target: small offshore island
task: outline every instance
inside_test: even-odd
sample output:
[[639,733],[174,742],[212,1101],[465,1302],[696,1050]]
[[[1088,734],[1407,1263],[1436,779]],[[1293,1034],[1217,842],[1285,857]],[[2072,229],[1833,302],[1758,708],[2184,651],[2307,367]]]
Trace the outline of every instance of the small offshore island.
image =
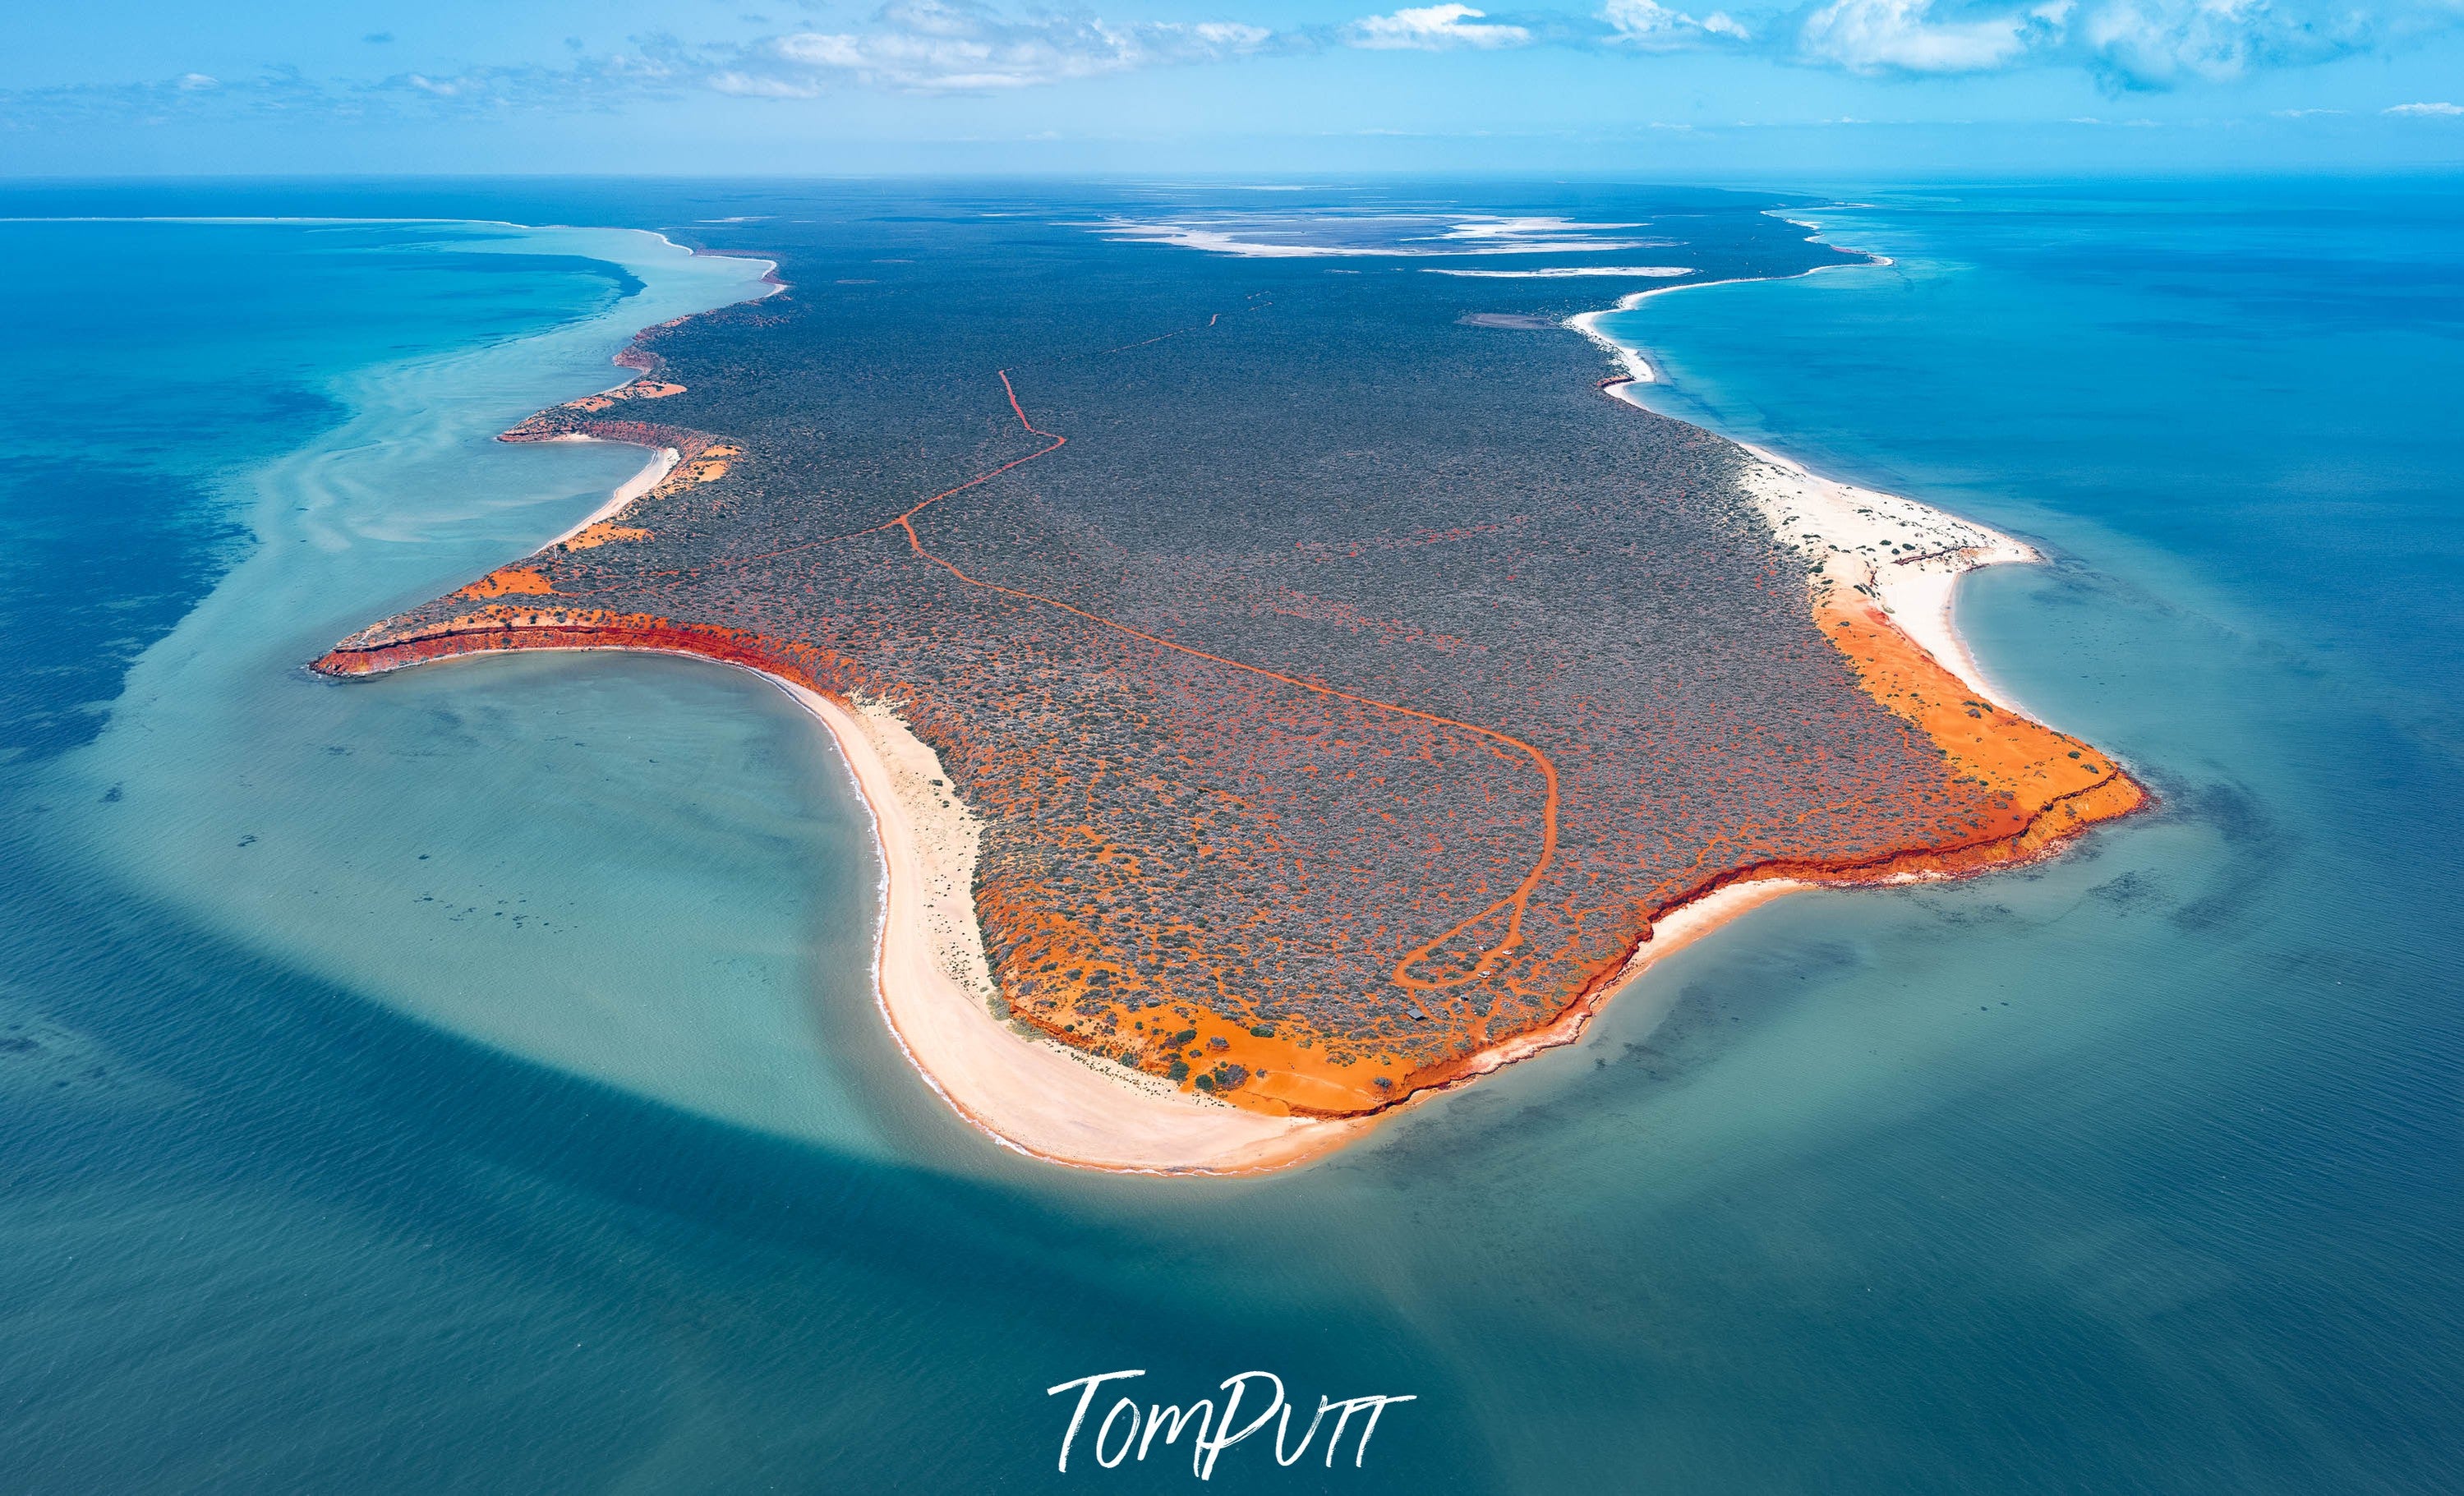
[[1604,298],[1871,262],[1743,200],[1700,193],[1647,222],[1465,216],[1168,212],[1068,222],[994,211],[697,226],[703,249],[777,260],[772,296],[646,330],[619,359],[638,379],[531,417],[504,440],[631,442],[657,455],[608,505],[539,552],[339,643],[314,668],[346,677],[502,649],[619,649],[680,653],[757,670],[789,692],[834,735],[873,814],[886,871],[876,989],[893,1033],[939,1094],[1003,1144],[1056,1161],[1118,1170],[1237,1172],[1314,1157],[1397,1107],[1564,1042],[1652,958],[1789,888],[1947,875],[2011,865],[2145,803],[2145,791],[2100,750],[2028,718],[1985,681],[1948,622],[1959,575],[2035,554],[2011,539],[1904,499],[1842,485],[1619,398],[1652,371],[1589,320]]

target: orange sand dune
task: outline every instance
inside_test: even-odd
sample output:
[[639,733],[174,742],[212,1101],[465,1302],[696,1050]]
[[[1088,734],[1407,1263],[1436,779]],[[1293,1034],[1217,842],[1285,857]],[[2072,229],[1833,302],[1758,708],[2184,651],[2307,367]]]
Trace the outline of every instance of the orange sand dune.
[[512,595],[552,595],[554,588],[548,578],[535,569],[518,565],[510,565],[498,569],[458,590],[455,595],[474,599],[485,599]]
[[619,525],[609,521],[599,521],[586,526],[561,543],[566,550],[584,550],[616,541],[649,539],[654,532],[642,528]]

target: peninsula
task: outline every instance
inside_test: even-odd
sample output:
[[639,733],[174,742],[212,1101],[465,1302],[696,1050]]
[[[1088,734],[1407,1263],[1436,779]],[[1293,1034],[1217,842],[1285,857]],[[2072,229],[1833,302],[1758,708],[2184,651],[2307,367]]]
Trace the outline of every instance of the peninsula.
[[1616,397],[1645,366],[1566,325],[1622,277],[1658,289],[1858,262],[1758,209],[1690,209],[1660,222],[1299,218],[1053,225],[1003,215],[738,227],[711,236],[781,260],[778,295],[646,330],[619,359],[638,378],[525,420],[505,440],[620,440],[656,454],[639,481],[545,548],[339,643],[315,668],[351,677],[494,650],[620,649],[681,653],[761,671],[833,734],[873,815],[886,872],[876,986],[891,1029],[935,1090],[994,1138],[1050,1159],[1111,1169],[1222,1172],[1281,1166],[1335,1147],[1391,1110],[1569,1039],[1636,972],[1722,918],[1792,887],[1969,873],[2031,857],[2145,799],[2109,755],[2027,717],[1982,675],[1949,625],[1955,580],[1973,566],[2034,559],[2022,543],[1904,499],[1846,486]]

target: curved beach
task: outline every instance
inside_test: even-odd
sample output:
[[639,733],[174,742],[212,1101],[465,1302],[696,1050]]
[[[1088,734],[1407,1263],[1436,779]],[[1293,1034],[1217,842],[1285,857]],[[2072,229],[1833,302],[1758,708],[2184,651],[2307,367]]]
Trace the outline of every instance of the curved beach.
[[1365,1122],[1267,1115],[1178,1091],[1137,1073],[1025,1035],[994,1015],[997,1001],[972,899],[980,824],[939,787],[946,783],[937,756],[879,704],[837,702],[803,685],[762,671],[827,729],[870,813],[883,866],[873,988],[883,1015],[903,1050],[934,1091],[978,1130],[1005,1146],[1046,1160],[1114,1171],[1234,1173],[1268,1170],[1301,1162],[1343,1144],[1366,1130]]

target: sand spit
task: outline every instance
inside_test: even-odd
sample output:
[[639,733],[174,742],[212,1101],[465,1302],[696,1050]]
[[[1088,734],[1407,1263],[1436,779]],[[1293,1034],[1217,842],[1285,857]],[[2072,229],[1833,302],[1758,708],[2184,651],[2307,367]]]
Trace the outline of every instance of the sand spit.
[[641,619],[611,620],[605,627],[496,627],[375,649],[338,649],[316,663],[317,671],[342,678],[384,673],[450,659],[516,649],[664,654],[741,668],[773,683],[818,720],[837,746],[870,814],[883,866],[873,978],[874,997],[896,1043],[930,1089],[974,1128],[1005,1148],[1052,1162],[1121,1173],[1233,1175],[1279,1170],[1325,1154],[1367,1131],[1369,1120],[1291,1117],[1240,1109],[1045,1040],[1001,1019],[974,905],[974,877],[982,824],[952,796],[939,759],[889,707],[875,701],[839,701],[767,667],[759,655]]
[[883,906],[876,957],[876,999],[900,1045],[935,1091],[979,1130],[1010,1148],[1056,1162],[1124,1172],[1240,1173],[1285,1167],[1329,1151],[1365,1130],[1366,1123],[1274,1116],[1187,1094],[1137,1072],[1022,1033],[1001,1020],[974,903],[974,875],[982,824],[950,794],[938,757],[881,703],[841,702],[772,674],[771,678],[825,725],[838,745],[871,813],[884,866]]
[[1892,623],[1970,689],[2007,711],[2021,710],[1993,688],[1952,624],[1951,608],[1959,577],[1987,565],[2041,561],[2040,554],[2019,540],[1906,498],[1820,477],[1786,457],[1742,443],[1754,459],[1742,481],[1778,538],[1817,566],[1829,587],[1861,591],[1878,602]]
[[1659,377],[1640,349],[1616,341],[1597,329],[1597,319],[1610,314],[1633,311],[1650,297],[1714,286],[1799,278],[1831,270],[1882,267],[1893,263],[1887,256],[1872,255],[1867,260],[1816,266],[1793,275],[1735,277],[1649,288],[1624,295],[1611,307],[1577,314],[1565,319],[1565,325],[1582,334],[1607,353],[1624,369],[1627,379],[1639,384],[1659,383]]
[[1664,278],[1680,276],[1693,273],[1690,267],[1669,266],[1599,266],[1595,267],[1555,267],[1532,270],[1491,270],[1446,268],[1427,269],[1423,273],[1468,278],[1534,278],[1631,277]]
[[[1960,575],[1987,565],[2041,561],[2040,554],[2013,538],[1906,498],[1825,478],[1774,451],[1739,442],[1754,460],[1742,477],[1749,495],[1777,537],[1814,564],[1831,587],[1859,591],[1876,600],[1894,625],[1969,687],[2007,711],[2020,710],[1991,683],[1951,622],[1952,602]],[[1639,408],[1648,408],[1628,386],[1660,382],[1643,351],[1617,341],[1598,330],[1597,319],[1613,311],[1631,311],[1652,297],[1711,285],[1744,283],[1730,280],[1647,289],[1623,296],[1613,308],[1578,314],[1566,322],[1612,356],[1624,374],[1602,383],[1606,392]],[[1853,266],[1821,266],[1804,275]]]

